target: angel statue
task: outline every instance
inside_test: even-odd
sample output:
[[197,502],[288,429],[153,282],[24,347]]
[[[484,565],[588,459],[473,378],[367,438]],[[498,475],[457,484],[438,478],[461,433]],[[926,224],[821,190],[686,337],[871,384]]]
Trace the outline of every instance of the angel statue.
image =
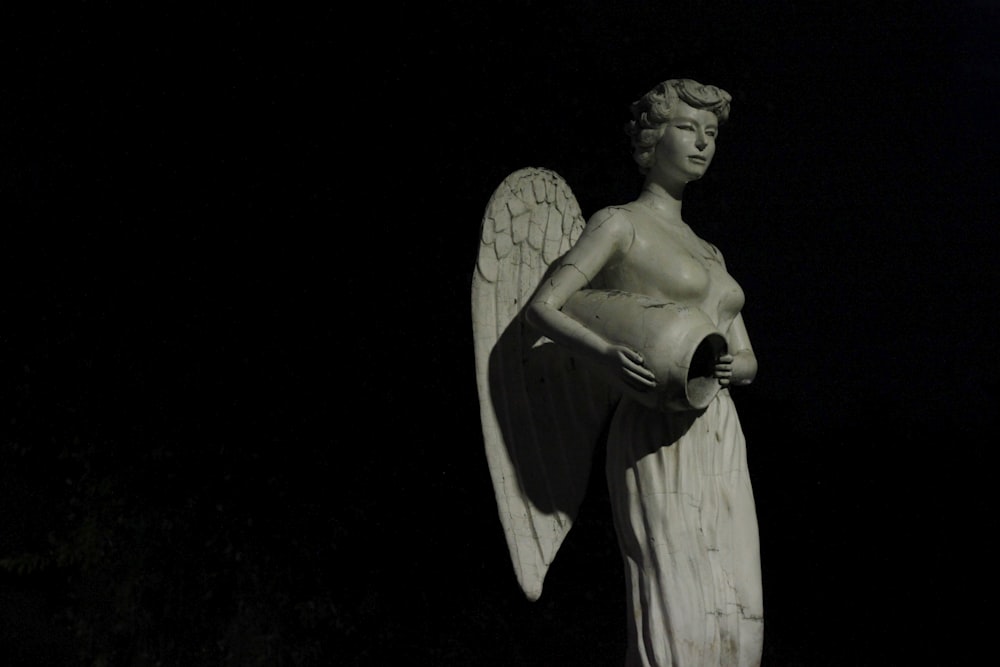
[[627,586],[628,620],[626,665],[650,667],[759,666],[763,639],[762,596],[758,530],[744,437],[729,389],[752,382],[758,367],[741,313],[745,295],[715,246],[700,238],[681,217],[685,185],[702,177],[713,160],[719,128],[729,116],[731,96],[722,89],[687,79],[665,80],[632,104],[627,131],[644,184],[635,201],[598,210],[586,222],[566,181],[550,170],[527,167],[508,176],[491,197],[482,223],[480,252],[471,284],[477,382],[485,447],[499,513],[519,585],[530,600],[538,599],[548,569],[574,521],[583,498],[596,446],[603,437],[606,447],[606,475]]

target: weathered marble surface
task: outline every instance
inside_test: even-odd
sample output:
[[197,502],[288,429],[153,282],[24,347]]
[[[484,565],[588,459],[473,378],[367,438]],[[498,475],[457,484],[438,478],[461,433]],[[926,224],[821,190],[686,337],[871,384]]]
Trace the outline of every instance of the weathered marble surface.
[[716,136],[729,111],[730,96],[720,89],[688,80],[664,81],[632,105],[633,154],[646,183],[635,201],[599,210],[585,223],[569,187],[558,175],[544,169],[520,169],[505,180],[491,198],[483,221],[480,253],[473,279],[472,306],[478,387],[485,446],[500,515],[517,578],[529,599],[538,598],[547,571],[574,520],[584,494],[596,440],[607,432],[607,480],[629,589],[628,666],[752,666],[761,662],[763,616],[756,516],[746,459],[746,445],[729,388],[751,382],[758,367],[740,311],[745,299],[718,249],[697,236],[681,215],[684,188],[705,174],[714,156]]
[[472,283],[472,306],[478,392],[484,440],[501,520],[517,579],[528,598],[538,599],[546,573],[570,527],[585,493],[594,448],[613,405],[613,391],[573,358],[566,349],[552,343],[525,320],[521,310],[553,261],[565,253],[578,237],[585,223],[572,191],[561,177],[546,169],[525,168],[508,176],[494,194],[484,216],[481,247]]

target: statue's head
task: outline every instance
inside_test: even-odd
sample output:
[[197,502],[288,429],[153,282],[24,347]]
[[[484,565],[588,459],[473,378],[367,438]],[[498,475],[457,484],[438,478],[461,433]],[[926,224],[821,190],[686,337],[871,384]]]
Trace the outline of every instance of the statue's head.
[[670,79],[659,84],[631,105],[633,120],[626,125],[626,133],[630,136],[633,149],[633,157],[643,175],[648,172],[653,162],[656,147],[671,119],[679,100],[695,109],[706,110],[714,113],[720,126],[725,122],[729,114],[731,95],[718,87],[699,83],[690,79]]

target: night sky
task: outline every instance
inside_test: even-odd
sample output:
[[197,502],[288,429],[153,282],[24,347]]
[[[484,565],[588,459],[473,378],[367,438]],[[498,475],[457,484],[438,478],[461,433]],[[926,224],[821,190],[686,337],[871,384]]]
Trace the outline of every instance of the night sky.
[[687,77],[727,89],[734,99],[709,175],[689,188],[684,218],[701,236],[718,246],[747,296],[744,317],[761,367],[754,385],[733,391],[748,443],[762,539],[766,667],[973,663],[992,626],[993,443],[997,427],[996,197],[1000,6],[986,0],[912,3],[794,3],[559,2],[398,2],[346,10],[111,9],[89,5],[29,18],[4,8],[0,100],[3,290],[0,306],[0,622],[0,649],[15,657],[5,664],[220,665],[616,665],[625,656],[624,584],[599,457],[578,522],[552,567],[541,601],[524,600],[509,563],[483,451],[472,349],[470,286],[485,203],[506,175],[524,166],[549,167],[568,180],[585,214],[634,198],[641,186],[622,128],[631,102],[664,78]]

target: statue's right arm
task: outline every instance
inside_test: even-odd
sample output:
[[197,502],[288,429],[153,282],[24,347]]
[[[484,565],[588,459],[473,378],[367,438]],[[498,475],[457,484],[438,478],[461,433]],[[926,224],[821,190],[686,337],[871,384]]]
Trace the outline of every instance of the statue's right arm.
[[589,287],[591,283],[606,266],[621,259],[634,241],[634,230],[631,223],[619,208],[601,210],[591,218],[577,241],[562,259],[557,267],[539,287],[524,313],[529,322],[552,340],[593,363],[609,366],[632,386],[651,387],[656,384],[652,372],[644,366],[641,355],[630,348],[611,342],[562,311],[563,307],[576,292]]

